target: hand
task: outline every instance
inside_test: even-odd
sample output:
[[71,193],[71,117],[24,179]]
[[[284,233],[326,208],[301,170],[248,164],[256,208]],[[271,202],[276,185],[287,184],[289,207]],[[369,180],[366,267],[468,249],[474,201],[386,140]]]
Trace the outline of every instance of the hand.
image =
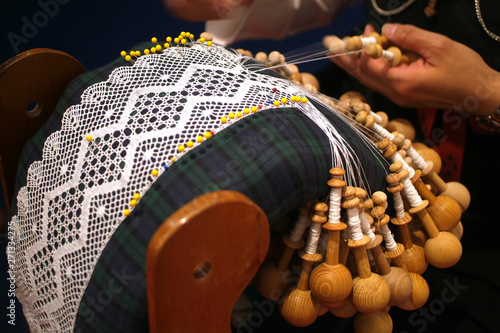
[[[439,34],[420,29],[412,25],[386,24],[381,31],[389,41],[404,50],[414,51],[421,56],[418,60],[408,65],[404,64],[389,68],[382,59],[373,59],[364,54],[360,56],[340,56],[331,60],[368,87],[386,96],[398,105],[408,107],[420,107],[451,108],[480,115],[490,114],[500,106],[500,74],[488,66],[483,60],[479,54],[466,46]],[[365,35],[374,31],[373,27],[367,26],[365,30]]]
[[166,8],[169,13],[176,18],[188,21],[196,21],[200,22],[210,20],[219,20],[224,19],[231,10],[241,5],[250,5],[254,0],[163,0]]

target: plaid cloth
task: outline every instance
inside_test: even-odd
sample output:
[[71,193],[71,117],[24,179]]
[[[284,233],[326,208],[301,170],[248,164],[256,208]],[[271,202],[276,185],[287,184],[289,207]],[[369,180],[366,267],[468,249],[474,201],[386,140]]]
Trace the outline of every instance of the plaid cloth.
[[[241,120],[234,125],[204,142],[196,149],[189,152],[162,174],[143,197],[130,215],[117,229],[105,247],[96,265],[80,305],[75,330],[85,332],[148,332],[148,322],[145,268],[145,259],[148,243],[161,223],[176,210],[201,194],[221,189],[229,189],[243,193],[261,207],[268,217],[272,228],[275,220],[307,201],[327,196],[331,153],[328,139],[318,126],[301,112],[291,108],[277,110],[266,110]],[[84,74],[73,81],[64,94],[54,113],[42,130],[37,133],[24,150],[18,172],[17,189],[25,184],[27,167],[34,161],[41,159],[41,151],[46,137],[60,128],[62,115],[70,105],[79,103],[81,93],[91,84],[105,80],[115,67],[126,65],[125,60],[119,59],[103,67]],[[347,126],[328,110],[316,105],[332,123],[355,151],[364,169],[372,191],[383,189],[388,165]],[[16,214],[15,203],[11,214]]]

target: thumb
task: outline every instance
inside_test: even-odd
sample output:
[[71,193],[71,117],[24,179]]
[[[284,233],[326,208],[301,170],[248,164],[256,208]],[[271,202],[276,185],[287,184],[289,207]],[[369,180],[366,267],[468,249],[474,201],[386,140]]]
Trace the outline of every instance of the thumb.
[[413,51],[425,57],[426,58],[433,55],[436,50],[436,41],[443,41],[448,39],[445,36],[425,30],[424,30],[412,25],[394,24],[385,24],[382,28],[382,32],[390,42],[404,49]]

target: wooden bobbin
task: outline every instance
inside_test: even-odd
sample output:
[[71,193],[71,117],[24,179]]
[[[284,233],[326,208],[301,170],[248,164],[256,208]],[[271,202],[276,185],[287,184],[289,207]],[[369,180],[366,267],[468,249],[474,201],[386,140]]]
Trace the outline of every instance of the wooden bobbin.
[[415,174],[412,178],[412,182],[415,187],[422,198],[430,203],[427,210],[439,230],[445,230],[445,231],[453,229],[459,222],[461,218],[462,209],[458,202],[450,197],[445,195],[440,195],[436,197],[425,185],[420,177],[422,171],[418,170],[415,170]]
[[353,304],[358,311],[364,313],[374,313],[382,310],[388,305],[391,295],[390,288],[386,280],[379,275],[371,271],[366,249],[366,245],[370,242],[370,238],[365,235],[362,239],[358,240],[349,239],[348,246],[353,250],[359,276],[353,279],[352,300]]
[[445,182],[434,170],[434,165],[432,161],[426,161],[427,167],[422,170],[422,178],[426,183],[430,183],[436,188],[438,195],[442,195],[450,197],[455,200],[459,204],[461,208],[461,212],[464,212],[469,207],[471,199],[470,193],[466,187],[459,182],[453,181],[449,182]]
[[392,67],[396,66],[400,64],[402,60],[402,55],[401,51],[398,47],[394,46],[392,46],[385,50],[383,52],[382,57],[385,61],[387,65]]
[[307,89],[311,91],[317,92],[320,91],[320,84],[318,79],[313,74],[306,72],[302,72],[301,75],[301,81],[303,86]]
[[313,271],[310,277],[310,287],[313,295],[328,307],[336,307],[346,300],[350,294],[352,289],[352,276],[350,272],[340,260],[340,250],[341,242],[339,233],[347,228],[346,224],[336,220],[340,214],[340,201],[334,202],[341,198],[342,188],[346,185],[345,181],[341,179],[345,172],[342,168],[333,168],[329,171],[332,177],[327,183],[331,187],[330,204],[330,211],[337,210],[329,215],[329,222],[325,223],[322,227],[328,234],[326,257],[325,261],[316,267]]
[[[411,215],[415,214],[418,215],[419,219],[422,223],[429,237],[424,246],[424,250],[427,261],[432,265],[438,268],[447,268],[453,266],[460,258],[462,254],[462,247],[460,242],[454,234],[446,232],[439,231],[433,219],[427,209],[429,201],[422,199],[420,204],[410,202],[412,207],[409,211]],[[413,184],[408,182],[407,177],[401,178],[408,186],[404,191],[415,191],[415,188]],[[402,166],[401,162],[396,162],[391,165],[392,171]],[[419,180],[419,170],[416,170],[415,173]],[[421,199],[418,194],[416,195]]]
[[308,326],[316,320],[319,314],[321,306],[319,301],[313,296],[309,287],[309,277],[314,263],[321,260],[321,254],[309,254],[303,251],[302,251],[300,255],[303,260],[302,268],[298,283],[296,287],[290,289],[288,293],[285,296],[283,302],[279,305],[279,310],[283,318],[292,325],[298,327],[303,327]]
[[442,161],[440,156],[439,155],[436,151],[425,144],[420,142],[415,142],[411,138],[405,137],[412,141],[412,146],[421,157],[427,162],[432,161],[433,165],[433,171],[438,174],[440,173],[442,165]]
[[354,333],[391,333],[393,330],[393,324],[392,319],[388,312],[384,311],[380,311],[375,313],[370,314],[358,313],[354,320]]
[[345,223],[326,223],[322,226],[328,233],[328,240],[326,256],[326,260],[315,268],[312,273],[310,279],[310,287],[313,295],[328,307],[336,307],[345,301],[351,292],[352,288],[352,276],[350,272],[344,264],[340,263],[339,258],[340,236],[340,231],[347,227]]
[[320,261],[322,257],[320,253],[316,253],[317,247],[317,241],[312,234],[319,229],[320,231],[322,225],[327,219],[325,212],[328,211],[328,206],[324,203],[320,202],[315,205],[315,213],[311,219],[312,223],[309,235],[308,243],[299,256],[303,259],[301,274],[297,286],[293,288],[285,295],[284,300],[279,309],[284,319],[292,325],[299,327],[303,327],[308,326],[314,322],[319,315],[321,305],[319,301],[312,293],[309,287],[309,279],[314,263]]
[[328,35],[323,38],[322,42],[324,47],[329,50],[331,54],[335,55],[340,54],[342,54],[346,52],[345,45],[345,41],[336,36],[332,35]]
[[450,232],[440,231],[439,230],[427,210],[428,201],[424,200],[424,206],[410,208],[409,212],[412,214],[417,214],[425,229],[429,237],[424,248],[426,258],[431,265],[438,268],[448,268],[456,264],[460,260],[462,253],[462,245],[456,236]]
[[204,38],[206,42],[207,41],[211,41],[213,40],[213,36],[208,32],[203,32],[200,34],[200,38]]
[[411,140],[413,142],[416,136],[416,131],[412,123],[408,120],[404,118],[395,118],[391,120],[388,123],[385,127],[388,131],[393,132],[397,132],[402,133],[405,137],[406,138]]
[[[303,248],[305,243],[302,237],[302,231],[299,238],[294,240],[289,235],[285,234],[282,238],[285,245],[283,252],[277,262],[270,261],[262,265],[255,277],[255,284],[256,288],[261,295],[266,298],[273,301],[277,301],[282,298],[284,294],[290,285],[290,278],[292,273],[289,269],[289,265],[296,250]],[[299,219],[309,219],[310,204],[306,204],[301,207],[299,211]]]
[[429,285],[426,281],[421,275],[414,272],[409,272],[408,274],[411,280],[413,288],[412,287],[412,292],[409,298],[404,302],[397,305],[400,308],[405,310],[412,311],[417,309],[423,306],[427,301],[429,297],[430,293]]
[[369,46],[374,44],[382,46],[387,44],[387,40],[385,36],[382,36],[375,32],[374,32],[364,36],[354,36],[345,38],[345,47],[344,45],[346,51],[359,51]]
[[[412,217],[406,210],[403,217],[393,217],[390,222],[398,227],[399,237],[404,249],[401,253],[386,253],[386,256],[392,259],[393,263],[402,268],[410,272],[414,272],[422,275],[426,270],[428,266],[428,262],[425,256],[424,248],[421,246],[413,243],[410,231],[409,224],[412,220]],[[403,184],[400,181],[401,178],[405,178],[409,175],[407,170],[402,170],[398,173],[394,172],[400,170],[396,164],[396,168],[392,167],[391,171],[394,171],[387,176],[386,180],[389,185],[386,189],[395,196],[400,196],[400,193],[403,188]]]
[[462,212],[468,208],[471,198],[469,192],[465,186],[458,182],[451,182],[447,183],[435,172],[433,162],[432,160],[426,161],[413,146],[409,139],[405,139],[402,143],[402,148],[406,150],[408,154],[413,160],[415,166],[422,171],[421,177],[427,185],[429,183],[438,195],[444,195],[450,197],[459,203]]
[[[407,271],[399,267],[390,266],[385,255],[380,246],[383,236],[377,235],[375,240],[371,241],[367,248],[369,249],[376,263],[379,273],[387,282],[391,290],[391,297],[388,305],[392,306],[400,304],[407,300],[411,296],[412,290],[412,283]],[[387,224],[390,220],[389,216],[385,214],[384,201],[386,204],[387,196],[382,196],[383,192],[375,192],[372,196],[373,201],[376,205],[371,209],[371,214],[374,219],[374,224],[379,228],[383,229],[388,228]],[[401,254],[401,245],[400,245],[390,252],[392,257],[397,257],[397,254]]]
[[353,298],[352,291],[351,293],[348,297],[345,302],[344,302],[340,305],[336,307],[330,307],[328,308],[329,312],[333,314],[335,316],[341,318],[350,318],[354,316],[358,313],[358,311],[354,305],[353,302]]
[[365,49],[365,54],[374,59],[383,58],[388,66],[396,66],[402,63],[409,64],[417,59],[413,54],[408,54],[402,53],[400,49],[394,46],[384,50],[382,46],[378,44],[368,44]]
[[390,288],[386,281],[378,274],[372,273],[366,249],[366,245],[370,242],[370,237],[362,234],[359,217],[359,213],[358,208],[360,201],[355,195],[356,191],[353,187],[348,186],[344,188],[342,207],[347,210],[348,218],[348,224],[351,229],[351,237],[348,241],[348,246],[354,254],[358,276],[353,280],[352,299],[353,304],[359,312],[368,313],[372,313],[380,311],[386,307],[390,298]]
[[264,52],[261,51],[261,52],[256,53],[254,57],[255,59],[256,60],[262,63],[266,63],[270,60],[268,60],[268,55]]

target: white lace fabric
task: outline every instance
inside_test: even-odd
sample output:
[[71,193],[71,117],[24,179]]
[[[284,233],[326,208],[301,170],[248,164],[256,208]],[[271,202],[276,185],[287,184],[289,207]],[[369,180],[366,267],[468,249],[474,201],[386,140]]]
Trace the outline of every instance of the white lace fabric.
[[[310,104],[288,102],[277,107],[268,102],[296,95],[311,97],[306,90],[286,80],[250,71],[245,65],[249,59],[216,45],[210,46],[194,42],[189,47],[172,47],[161,52],[138,57],[133,65],[116,68],[106,81],[92,85],[81,95],[81,103],[66,109],[62,119],[62,127],[47,138],[44,146],[42,159],[33,163],[28,169],[26,186],[21,188],[17,197],[17,215],[12,217],[16,232],[15,266],[10,272],[17,285],[17,296],[22,304],[25,316],[32,332],[68,332],[73,330],[79,305],[99,256],[116,229],[125,218],[124,210],[134,210],[130,203],[135,193],[143,195],[154,182],[176,160],[202,143],[195,140],[209,130],[215,135],[237,121],[254,113],[243,113],[243,109],[261,105],[262,109],[292,106],[321,122],[324,116]],[[220,118],[231,113],[242,112],[241,118],[229,119],[227,123],[222,123]],[[185,145],[189,140],[195,144],[180,153],[178,145]],[[325,118],[330,136],[339,134]],[[151,174],[153,169],[158,170],[158,177]]]

